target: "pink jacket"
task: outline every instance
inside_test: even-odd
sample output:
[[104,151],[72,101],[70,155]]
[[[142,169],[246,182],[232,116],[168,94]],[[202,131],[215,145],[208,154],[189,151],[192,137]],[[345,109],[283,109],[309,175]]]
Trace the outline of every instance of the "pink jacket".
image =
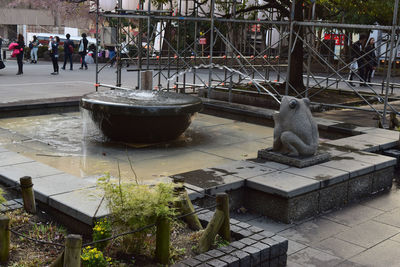
[[8,48],[9,50],[13,50],[12,55],[11,53],[11,57],[15,57],[23,51],[23,48],[19,49],[15,48],[18,47],[18,43],[13,42],[13,43],[10,44]]

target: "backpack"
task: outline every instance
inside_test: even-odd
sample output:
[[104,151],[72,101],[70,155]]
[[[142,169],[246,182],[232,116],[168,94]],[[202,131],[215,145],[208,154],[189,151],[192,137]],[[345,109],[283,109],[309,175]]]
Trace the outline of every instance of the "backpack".
[[73,54],[74,50],[73,46],[70,44],[68,44],[68,48],[70,53]]
[[29,48],[32,49],[33,49],[33,43],[31,41],[29,44]]

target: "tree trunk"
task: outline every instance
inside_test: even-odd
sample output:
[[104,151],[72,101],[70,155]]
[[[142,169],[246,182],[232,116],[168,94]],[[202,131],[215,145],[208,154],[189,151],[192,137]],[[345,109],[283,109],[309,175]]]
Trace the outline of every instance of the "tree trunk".
[[[296,38],[296,35],[293,35],[293,42],[294,47],[291,56],[290,71],[289,80],[289,84],[294,87],[297,91],[304,90],[303,75],[303,42],[299,37],[303,38],[304,38],[303,28],[297,25],[294,25],[293,30],[293,34],[298,32],[299,36],[298,38]],[[299,0],[295,2],[295,7],[294,20],[297,21],[303,21],[303,0]],[[291,88],[289,87],[289,93]]]

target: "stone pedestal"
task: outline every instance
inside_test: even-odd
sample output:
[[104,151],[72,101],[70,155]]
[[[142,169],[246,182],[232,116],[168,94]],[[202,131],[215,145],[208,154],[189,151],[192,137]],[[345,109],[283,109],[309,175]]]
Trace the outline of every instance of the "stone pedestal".
[[151,70],[147,70],[145,71],[141,71],[140,74],[140,90],[153,90],[153,71]]
[[272,151],[272,148],[268,148],[266,149],[262,149],[258,151],[258,158],[264,159],[276,162],[281,163],[299,168],[302,168],[329,161],[331,157],[329,153],[323,152],[318,151],[315,155],[306,157],[292,157],[285,155]]

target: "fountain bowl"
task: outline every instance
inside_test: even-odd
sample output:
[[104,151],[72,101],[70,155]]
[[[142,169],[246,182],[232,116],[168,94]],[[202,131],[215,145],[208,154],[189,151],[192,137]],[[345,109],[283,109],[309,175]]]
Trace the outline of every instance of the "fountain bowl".
[[152,143],[166,141],[174,139],[178,137],[187,129],[191,122],[194,114],[202,109],[202,102],[200,98],[194,96],[169,92],[137,90],[111,90],[107,91],[97,92],[87,94],[83,96],[80,102],[81,107],[89,112],[91,118],[101,131],[104,136],[112,140],[119,141],[139,143]]

